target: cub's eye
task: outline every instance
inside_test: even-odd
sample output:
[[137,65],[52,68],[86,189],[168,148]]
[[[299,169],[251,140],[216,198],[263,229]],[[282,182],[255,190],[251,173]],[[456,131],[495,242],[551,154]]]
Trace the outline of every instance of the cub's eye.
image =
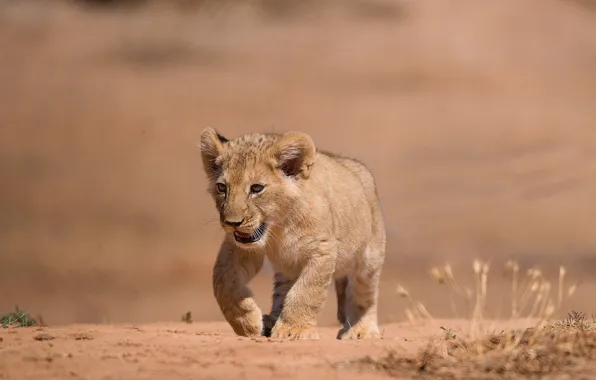
[[257,194],[263,191],[264,189],[264,185],[258,184],[253,184],[252,186],[251,184],[250,191],[253,193]]
[[227,186],[225,184],[221,183],[217,183],[216,186],[217,191],[221,193],[225,193],[227,189]]

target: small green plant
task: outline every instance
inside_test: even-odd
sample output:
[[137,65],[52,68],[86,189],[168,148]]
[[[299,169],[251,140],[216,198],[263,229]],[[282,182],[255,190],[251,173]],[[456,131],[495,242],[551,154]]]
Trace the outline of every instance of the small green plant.
[[40,324],[26,312],[15,305],[15,311],[0,316],[0,323],[3,328],[26,327],[36,326]]

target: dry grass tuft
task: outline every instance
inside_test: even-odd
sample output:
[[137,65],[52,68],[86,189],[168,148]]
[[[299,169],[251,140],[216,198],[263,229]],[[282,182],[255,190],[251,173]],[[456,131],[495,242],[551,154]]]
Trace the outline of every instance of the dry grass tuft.
[[567,375],[583,373],[596,370],[596,333],[581,329],[562,329],[542,328],[538,330],[528,329],[489,335],[477,341],[470,341],[456,337],[448,341],[433,342],[416,358],[402,358],[394,351],[379,359],[367,357],[354,363],[362,369],[375,369],[396,377],[431,378],[444,375],[447,379],[464,378],[487,379],[502,379],[541,378],[547,375],[555,376],[563,373]]
[[[544,326],[549,319],[562,308],[564,301],[573,296],[580,284],[579,281],[567,286],[566,279],[567,269],[563,266],[559,266],[559,274],[556,287],[545,277],[540,269],[535,267],[527,269],[524,276],[520,275],[521,269],[517,262],[510,260],[505,263],[503,273],[511,279],[511,311],[510,322],[523,319],[536,321],[536,328]],[[431,278],[446,291],[454,317],[459,318],[463,315],[457,308],[456,301],[458,297],[465,301],[466,309],[463,316],[471,321],[468,339],[476,340],[494,329],[494,322],[491,329],[487,322],[488,276],[491,268],[490,263],[475,259],[472,264],[474,279],[474,286],[463,286],[458,282],[450,264],[446,264],[442,267],[433,267],[430,271]],[[413,299],[407,289],[399,284],[396,291],[399,297],[407,299],[408,303],[405,313],[408,320],[416,326],[427,321],[436,324],[433,317],[422,303]],[[493,320],[497,317],[492,315]]]
[[[378,360],[368,356],[353,363],[363,369],[372,368],[393,376],[421,378],[444,376],[450,379],[460,378],[495,379],[541,378],[545,376],[580,374],[596,370],[596,318],[588,319],[584,313],[571,311],[566,318],[553,323],[549,322],[552,316],[577,289],[580,283],[566,284],[567,268],[560,266],[557,286],[553,287],[539,268],[530,268],[521,276],[519,263],[509,260],[504,267],[504,274],[511,277],[511,313],[510,322],[533,321],[533,327],[495,333],[493,327],[486,325],[486,305],[490,264],[476,259],[472,265],[475,281],[474,290],[463,287],[457,282],[450,265],[432,268],[430,274],[438,285],[445,288],[454,310],[454,315],[458,316],[453,297],[459,296],[464,298],[468,307],[469,331],[455,333],[452,329],[440,326],[444,333],[442,338],[433,338],[417,358],[402,358],[394,350]],[[413,299],[401,284],[397,289],[397,294],[408,301],[406,316],[415,325],[428,320],[436,323],[425,307]]]
[[559,329],[574,329],[578,330],[589,331],[596,330],[596,316],[592,315],[591,319],[588,319],[584,313],[573,310],[568,313],[567,317],[557,321],[553,324],[546,327],[554,330]]

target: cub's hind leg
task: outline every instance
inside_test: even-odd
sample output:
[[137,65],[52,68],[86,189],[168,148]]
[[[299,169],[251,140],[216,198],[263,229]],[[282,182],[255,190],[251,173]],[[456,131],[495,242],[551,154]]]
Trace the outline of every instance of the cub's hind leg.
[[347,294],[348,278],[344,277],[339,279],[335,280],[335,286],[337,297],[337,319],[343,326],[346,321],[346,302]]
[[294,281],[288,279],[281,273],[277,272],[274,276],[274,283],[272,299],[272,306],[270,314],[263,315],[263,335],[270,337],[273,328],[283,309],[286,297],[294,282]]
[[[386,242],[386,234],[382,212],[378,204],[374,201],[373,208],[372,235],[364,251],[360,252],[354,272],[350,273],[348,277],[348,285],[346,305],[346,319],[343,327],[338,334],[339,339],[359,339],[380,337],[377,314],[379,287],[381,273],[385,258]],[[369,198],[373,198],[375,191],[371,189]]]
[[377,314],[379,287],[382,266],[384,259],[384,240],[381,240],[379,244],[370,246],[365,251],[355,270],[349,277],[347,289],[346,312],[346,316],[343,327],[338,334],[338,339],[357,339],[376,338],[380,337]]

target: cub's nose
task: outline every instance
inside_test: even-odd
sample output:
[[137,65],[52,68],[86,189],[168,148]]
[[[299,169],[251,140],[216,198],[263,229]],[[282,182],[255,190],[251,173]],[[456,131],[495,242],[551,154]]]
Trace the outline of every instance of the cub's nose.
[[225,223],[223,224],[225,224],[232,227],[237,227],[241,225],[244,221],[244,219],[243,219],[239,221],[227,220],[222,221]]

